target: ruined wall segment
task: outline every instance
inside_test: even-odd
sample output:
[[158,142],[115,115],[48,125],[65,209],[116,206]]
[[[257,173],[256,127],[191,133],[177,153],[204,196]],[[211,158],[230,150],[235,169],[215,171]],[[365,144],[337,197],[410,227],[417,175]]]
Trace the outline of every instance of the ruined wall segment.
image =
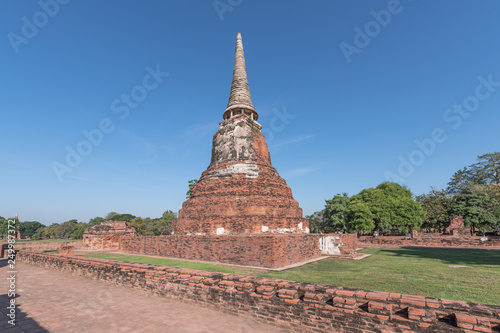
[[[302,262],[325,255],[338,255],[354,253],[358,246],[356,234],[334,234],[330,235],[308,234],[259,234],[247,235],[241,234],[239,235],[207,235],[201,236],[191,235],[147,236],[131,236],[122,238],[120,244],[120,251],[126,253],[153,255],[183,259],[187,259],[271,268],[278,268],[292,264]],[[330,242],[330,246],[321,246]]]
[[135,228],[131,227],[124,221],[106,221],[89,228],[83,233],[83,247],[92,250],[114,249],[118,250],[120,246],[120,238],[123,236],[135,236],[136,232]]

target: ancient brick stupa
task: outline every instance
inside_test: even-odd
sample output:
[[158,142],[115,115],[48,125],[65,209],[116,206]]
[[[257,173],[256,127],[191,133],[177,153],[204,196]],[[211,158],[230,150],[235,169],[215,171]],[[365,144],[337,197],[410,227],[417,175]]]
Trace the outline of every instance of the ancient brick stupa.
[[183,203],[178,219],[173,226],[174,234],[204,235],[282,233],[309,233],[308,222],[302,215],[302,210],[294,199],[290,188],[272,165],[265,138],[261,133],[262,126],[257,122],[258,114],[252,103],[247,76],[241,34],[237,33],[234,69],[229,102],[223,114],[223,121],[219,123],[220,127],[213,137],[212,153],[210,165],[202,174],[197,184],[193,187],[191,197]]

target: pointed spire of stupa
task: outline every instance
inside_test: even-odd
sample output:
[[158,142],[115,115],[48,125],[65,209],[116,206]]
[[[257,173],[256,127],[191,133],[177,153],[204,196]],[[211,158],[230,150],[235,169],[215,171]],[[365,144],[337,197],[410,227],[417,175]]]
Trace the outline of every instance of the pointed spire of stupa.
[[247,114],[255,120],[258,120],[258,115],[252,103],[248,82],[245,63],[242,39],[241,34],[238,32],[236,41],[234,69],[230,95],[227,107],[223,115],[223,119],[228,119],[235,115],[243,113]]

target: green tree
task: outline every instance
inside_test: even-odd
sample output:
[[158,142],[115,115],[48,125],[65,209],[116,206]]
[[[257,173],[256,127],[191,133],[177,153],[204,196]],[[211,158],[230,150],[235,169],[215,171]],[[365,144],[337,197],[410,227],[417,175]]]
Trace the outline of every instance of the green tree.
[[57,233],[57,227],[58,229],[60,225],[58,223],[54,223],[44,228],[42,236],[45,237],[53,238],[57,238],[56,231]]
[[72,219],[61,224],[56,228],[55,235],[57,238],[64,239],[68,239],[73,232],[78,226],[78,222],[76,219]]
[[154,230],[154,226],[150,218],[146,218],[136,217],[129,222],[128,223],[129,225],[135,228],[138,235],[148,236],[152,236],[155,235]]
[[427,194],[423,194],[417,197],[416,199],[420,204],[422,208],[426,213],[426,217],[423,222],[422,227],[429,229],[434,229],[437,231],[441,231],[448,226],[453,201],[451,196],[448,195],[443,189],[439,190],[431,187],[431,191]]
[[490,153],[478,156],[478,162],[474,166],[476,170],[475,173],[476,180],[475,183],[482,185],[488,185],[493,184],[500,185],[500,155],[499,151],[494,153]]
[[177,220],[177,214],[170,210],[166,210],[162,215],[163,216],[157,219],[154,219],[153,224],[154,222],[154,231],[153,231],[155,235],[170,235],[172,230],[172,223],[176,218]]
[[[364,189],[358,194],[352,197],[347,207],[349,214],[347,214],[347,224],[348,230],[359,229],[358,225],[363,224],[363,233],[372,225],[365,222],[361,223],[368,216],[365,211],[365,207],[370,211],[374,229],[389,232],[408,232],[414,229],[419,230],[425,215],[419,203],[413,199],[413,195],[409,189],[393,182],[383,182],[375,188]],[[358,208],[362,209],[359,216],[354,214],[354,208]],[[351,220],[356,217],[356,221]]]
[[466,188],[472,185],[500,185],[500,153],[498,152],[481,155],[477,157],[477,163],[473,164],[455,172],[448,183],[447,192],[450,194],[457,194]]
[[191,198],[192,194],[193,187],[198,183],[198,179],[193,179],[188,181],[188,191],[186,193],[186,197],[187,199]]
[[106,215],[105,220],[107,221],[111,220],[116,221],[122,221],[129,222],[133,220],[133,219],[137,217],[131,214],[122,214],[115,212],[111,212]]
[[383,191],[377,189],[371,188],[362,190],[358,195],[352,197],[360,200],[366,204],[372,214],[375,227],[376,230],[385,231],[383,230],[390,231],[392,228],[390,217],[390,211],[389,204]]
[[310,232],[313,233],[317,233],[321,232],[321,226],[323,223],[323,211],[317,211],[310,215],[305,216],[307,217],[305,218],[309,220],[309,224]]
[[464,167],[464,168],[455,172],[452,176],[448,184],[446,191],[448,194],[453,195],[458,193],[464,188],[469,185],[473,181],[471,175],[471,171],[466,167]]
[[[106,221],[106,219],[101,217],[94,217],[96,218],[91,218],[88,223],[90,225],[88,226],[93,226],[105,221]],[[115,214],[117,213],[111,212]]]
[[83,234],[88,227],[89,229],[90,225],[87,223],[78,223],[76,227],[77,228],[74,228],[70,235],[70,238],[77,239],[81,239],[83,238]]
[[4,238],[5,238],[8,233],[8,220],[1,216],[0,217],[0,236]]
[[116,220],[115,217],[121,214],[118,213],[113,211],[111,212],[110,212],[105,216],[105,220],[107,221],[112,220]]
[[37,230],[34,234],[33,233],[32,239],[35,240],[39,238],[44,236],[45,229],[48,227],[43,227],[38,229]]
[[347,230],[346,223],[346,209],[350,199],[347,193],[343,193],[335,195],[331,200],[325,200],[326,204],[322,214],[323,218],[321,224],[318,225],[320,232],[326,233],[339,232],[344,232]]
[[347,222],[347,230],[352,233],[354,232],[359,233],[369,233],[373,231],[375,227],[374,216],[370,210],[367,204],[363,201],[361,197],[354,197],[349,203],[346,210]]
[[500,216],[500,204],[496,199],[492,198],[485,192],[483,192],[473,187],[463,188],[461,193],[455,196],[454,201],[453,210],[452,208],[453,215],[459,215],[463,216],[464,224],[467,227],[471,227],[474,231],[478,230],[485,231],[490,231],[497,230],[500,224],[499,218]]
[[120,214],[116,216],[115,217],[115,221],[122,221],[129,222],[133,219],[137,217],[131,214]]
[[26,221],[24,222],[20,222],[20,231],[23,238],[28,237],[32,238],[39,228],[44,228],[45,226],[39,222],[37,221]]

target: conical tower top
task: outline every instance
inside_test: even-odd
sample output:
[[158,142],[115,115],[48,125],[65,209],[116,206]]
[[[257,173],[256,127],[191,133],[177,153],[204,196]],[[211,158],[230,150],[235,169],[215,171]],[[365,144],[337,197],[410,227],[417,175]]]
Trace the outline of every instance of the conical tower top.
[[223,119],[228,119],[237,114],[247,114],[255,120],[258,120],[258,115],[252,103],[247,76],[242,39],[241,34],[238,32],[236,41],[234,69],[230,95],[227,107],[223,115]]

